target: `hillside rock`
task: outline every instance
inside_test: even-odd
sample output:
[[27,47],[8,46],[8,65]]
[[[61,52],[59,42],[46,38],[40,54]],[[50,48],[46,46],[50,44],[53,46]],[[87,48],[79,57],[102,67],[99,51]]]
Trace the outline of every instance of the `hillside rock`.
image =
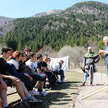
[[8,32],[14,28],[13,21],[14,19],[15,21],[15,18],[11,18],[0,16],[0,39],[2,37]]

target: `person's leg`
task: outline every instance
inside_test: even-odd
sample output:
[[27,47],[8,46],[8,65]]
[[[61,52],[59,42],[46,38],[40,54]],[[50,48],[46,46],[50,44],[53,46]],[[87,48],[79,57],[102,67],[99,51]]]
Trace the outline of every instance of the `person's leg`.
[[55,73],[56,81],[58,79],[58,75],[56,75],[60,72],[56,71],[53,71],[54,75]]
[[22,85],[23,91],[25,96],[27,97],[31,96],[30,95],[23,82],[21,83]]
[[28,76],[22,75],[21,74],[16,76],[16,77],[20,79],[25,85],[25,86],[29,92],[30,89],[30,91],[33,90],[32,81],[31,82],[30,78],[26,77]]
[[50,87],[54,86],[53,85],[53,82],[52,73],[48,72],[45,73],[48,77]]
[[30,95],[24,84],[24,83],[21,82],[20,79],[19,79],[15,77],[11,76],[8,80],[11,81],[7,84],[10,86],[15,86],[18,93],[22,100],[23,107],[24,106],[29,107],[29,105],[30,107],[29,102],[32,103],[42,103],[42,101],[37,99]]
[[94,84],[93,83],[93,72],[91,72],[90,75],[91,76],[90,79],[90,85]]
[[[42,103],[42,101],[33,97],[33,96],[30,95],[26,87],[25,87],[25,84],[19,80],[20,79],[16,80],[13,82],[13,85],[15,85],[16,88],[17,89],[17,91],[20,96],[22,100],[22,104],[23,104],[23,106],[30,107],[29,103]],[[16,82],[14,83],[14,82]],[[29,103],[28,102],[29,102]]]
[[84,74],[84,78],[83,82],[85,82],[86,84],[88,73],[86,73]]
[[46,96],[48,94],[43,91],[44,82],[46,79],[46,75],[44,74],[37,74],[36,76],[32,75],[30,76],[33,78],[37,79],[38,83],[37,81],[38,85],[38,90],[39,94],[44,95],[42,96]]
[[0,99],[0,108],[2,108],[2,103]]
[[45,81],[46,77],[46,75],[44,74],[40,75],[42,74],[37,74],[35,75],[29,75],[34,79],[36,79],[36,81]]
[[41,92],[43,91],[44,82],[38,81],[38,91]]
[[57,79],[56,80],[56,76],[54,72],[52,73],[55,75],[52,76],[53,80],[54,85],[55,84]]
[[81,85],[81,86],[85,86],[85,84],[87,80],[88,73],[86,73],[88,72],[84,73],[84,79],[82,84]]
[[[12,108],[8,105],[7,100],[7,91],[6,90],[2,88],[2,86],[3,82],[0,86],[0,96],[2,101],[2,105],[3,107],[1,108]],[[6,83],[7,87],[8,85],[11,86],[12,86],[12,80],[8,79],[3,79],[5,85]]]
[[[37,80],[41,80],[42,81],[38,81],[38,91],[41,92],[43,91],[44,84],[46,81],[46,75],[44,74],[40,74],[38,75],[37,73],[38,77]],[[39,78],[39,76],[40,76],[40,77]],[[44,81],[43,82],[43,80],[44,80]]]
[[7,100],[7,94],[6,90],[2,89],[2,91],[0,88],[0,95],[2,102],[3,107],[4,106],[8,105]]
[[[37,74],[35,75],[29,75],[33,78],[33,82],[36,82],[38,83],[38,90],[41,91],[43,90],[43,86],[45,82],[46,78],[45,76],[47,75],[43,75]],[[37,83],[33,84],[35,85]],[[37,82],[37,81],[38,81],[39,82]]]
[[[12,79],[12,85],[16,87],[17,92],[18,92],[19,96],[21,97],[21,99],[24,99],[26,96],[25,95],[26,93],[24,92],[25,90],[24,90],[24,84],[19,79],[16,78],[16,79]],[[28,96],[28,95],[27,96]]]
[[60,72],[61,80],[62,82],[65,76],[64,75],[64,71],[62,70],[58,71]]

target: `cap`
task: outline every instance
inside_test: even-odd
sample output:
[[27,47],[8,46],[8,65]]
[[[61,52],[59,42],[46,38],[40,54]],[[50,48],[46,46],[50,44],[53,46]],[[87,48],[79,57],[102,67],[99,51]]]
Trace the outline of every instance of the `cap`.
[[93,48],[89,47],[88,46],[88,50]]

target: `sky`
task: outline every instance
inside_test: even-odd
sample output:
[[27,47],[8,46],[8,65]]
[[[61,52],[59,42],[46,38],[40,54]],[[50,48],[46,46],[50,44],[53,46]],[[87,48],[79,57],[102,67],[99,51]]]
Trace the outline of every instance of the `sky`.
[[[3,16],[13,18],[18,18],[29,17],[41,12],[46,12],[52,9],[59,9],[63,10],[69,7],[70,7],[75,4],[80,2],[87,1],[91,1],[91,0],[4,0],[0,0],[0,16]],[[93,1],[103,2],[104,3],[108,4],[108,0],[92,0]]]

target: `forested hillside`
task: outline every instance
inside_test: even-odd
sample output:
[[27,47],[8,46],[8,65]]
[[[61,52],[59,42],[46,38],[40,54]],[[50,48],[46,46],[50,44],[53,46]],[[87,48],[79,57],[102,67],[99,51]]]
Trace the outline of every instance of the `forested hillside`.
[[102,47],[103,43],[102,42],[102,36],[107,35],[108,33],[108,5],[102,3],[96,2],[83,2],[74,5],[71,7],[59,13],[51,15],[44,16],[37,18],[26,18],[14,20],[14,22],[15,28],[11,31],[6,34],[5,38],[5,42],[8,46],[13,48],[16,49],[21,50],[26,46],[30,47],[32,50],[33,51],[37,51],[45,45],[51,46],[53,48],[57,51],[61,48],[66,45],[71,45],[72,47],[77,46],[86,46],[95,42],[95,43],[99,48]]

